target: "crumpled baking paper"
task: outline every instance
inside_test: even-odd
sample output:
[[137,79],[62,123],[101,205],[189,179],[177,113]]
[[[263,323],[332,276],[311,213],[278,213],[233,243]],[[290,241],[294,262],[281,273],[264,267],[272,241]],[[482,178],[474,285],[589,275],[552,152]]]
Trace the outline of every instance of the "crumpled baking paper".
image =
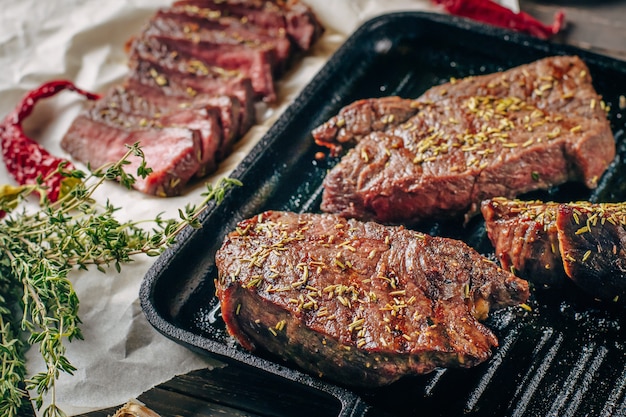
[[[85,340],[68,343],[67,356],[78,369],[73,376],[62,375],[56,387],[56,403],[70,416],[103,408],[117,406],[172,377],[198,369],[225,365],[216,360],[194,353],[161,335],[145,319],[138,300],[139,286],[155,258],[139,257],[131,264],[123,266],[121,274],[112,269],[105,274],[94,270],[77,272],[71,277],[80,300],[80,316]],[[139,32],[142,26],[157,9],[171,4],[170,0],[0,0],[0,117],[4,117],[15,105],[25,92],[53,79],[66,78],[87,90],[102,92],[119,81],[128,71],[124,43]],[[278,84],[279,104],[258,109],[262,119],[236,146],[232,154],[207,181],[212,183],[229,174],[333,53],[360,24],[377,15],[394,11],[411,10],[438,11],[429,0],[346,0],[342,1],[308,0],[327,30],[310,54],[302,59]],[[84,104],[84,99],[71,92],[65,92],[56,97],[40,102],[26,124],[29,134],[55,155],[68,157],[60,147],[60,139]],[[168,218],[176,218],[178,209],[189,203],[199,204],[204,187],[199,186],[180,197],[162,199],[127,190],[116,184],[105,184],[96,196],[102,203],[107,199],[120,208],[119,219],[152,219],[159,213]],[[44,369],[36,347],[27,352],[29,376]],[[0,163],[0,184],[14,182]],[[507,7],[517,11],[517,0],[502,0]]]

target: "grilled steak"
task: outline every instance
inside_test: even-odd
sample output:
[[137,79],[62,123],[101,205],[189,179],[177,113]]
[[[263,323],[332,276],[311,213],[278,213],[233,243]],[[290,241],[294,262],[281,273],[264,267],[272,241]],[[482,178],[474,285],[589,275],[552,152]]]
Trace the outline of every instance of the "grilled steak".
[[[615,143],[604,109],[601,117],[564,113],[555,110],[556,105],[534,104],[540,101],[535,92],[543,89],[537,86],[530,97],[507,96],[503,89],[492,92],[503,95],[465,96],[454,91],[457,85],[463,87],[467,84],[462,81],[447,85],[450,97],[442,97],[435,101],[424,98],[413,100],[394,98],[363,100],[342,109],[338,115],[313,132],[316,143],[329,147],[336,153],[343,144],[357,143],[328,174],[324,181],[322,210],[360,219],[371,219],[386,223],[411,223],[434,217],[446,217],[478,212],[480,201],[495,196],[513,197],[532,190],[543,189],[569,181],[582,181],[592,189],[615,155]],[[600,107],[600,97],[596,95],[589,101],[584,101],[574,93],[563,102],[577,101],[580,106]],[[588,99],[588,88],[580,87],[583,98]],[[552,80],[554,90],[559,82],[555,71]],[[518,93],[517,89],[511,88],[511,93]],[[427,92],[424,97],[434,95]]]
[[623,301],[626,296],[626,207],[623,203],[610,203],[594,204],[586,202],[556,203],[528,202],[498,198],[483,202],[482,211],[485,218],[488,235],[504,268],[511,268],[520,276],[539,283],[557,284],[566,276],[591,295],[604,300]]
[[[97,167],[120,160],[127,151],[126,146],[139,142],[145,157],[153,171],[146,179],[139,178],[133,186],[138,190],[151,195],[166,196],[180,194],[182,187],[202,168],[198,157],[202,149],[201,137],[198,131],[177,127],[142,126],[138,120],[128,127],[121,124],[111,124],[96,120],[83,113],[74,120],[62,141],[62,147],[76,159],[90,162],[91,166]],[[140,162],[138,158],[130,158],[131,163],[126,169],[135,173]]]
[[601,98],[594,89],[590,73],[585,63],[578,56],[554,56],[513,68],[507,71],[479,76],[469,77],[442,85],[433,87],[419,98],[423,101],[436,101],[443,97],[492,96],[500,97],[511,96],[522,98],[542,110],[585,117],[598,118],[602,119],[606,117],[605,110],[601,102]]
[[476,211],[481,200],[495,196],[512,197],[532,190],[545,188],[571,180],[580,180],[593,187],[615,155],[615,144],[608,122],[594,119],[582,119],[547,113],[514,98],[472,97],[462,101],[452,99],[420,104],[421,111],[405,123],[382,132],[374,132],[360,140],[327,175],[324,181],[322,209],[328,212],[364,219],[372,219],[386,223],[417,222],[425,219],[452,216]]
[[345,145],[352,146],[370,132],[385,130],[390,126],[396,126],[402,124],[419,111],[419,103],[432,102],[453,97],[466,98],[475,96],[486,97],[515,97],[533,105],[542,110],[602,119],[606,116],[600,97],[595,91],[588,68],[582,60],[575,56],[557,56],[546,58],[501,72],[478,76],[473,76],[432,87],[416,100],[394,97],[360,100],[341,109],[339,114],[313,131],[314,140],[320,145],[327,146],[337,153]]
[[400,125],[404,123],[420,111],[421,104],[415,100],[402,98],[394,96],[359,100],[341,109],[338,115],[333,117],[328,121],[315,129],[312,133],[317,144],[330,148],[333,155],[339,155],[342,149],[347,146],[353,146],[372,132],[384,131],[390,127]]
[[310,372],[347,385],[374,386],[388,384],[406,375],[426,373],[437,367],[470,367],[486,360],[497,343],[497,337],[477,320],[485,319],[489,310],[524,303],[529,294],[526,282],[501,269],[460,241],[430,236],[403,228],[356,221],[329,214],[298,214],[286,212],[266,212],[242,222],[226,238],[215,259],[219,275],[216,286],[223,317],[229,332],[246,348],[264,350],[280,356]]
[[282,72],[287,66],[293,54],[292,44],[283,31],[274,33],[249,25],[245,25],[241,20],[226,16],[214,16],[209,9],[202,9],[191,6],[181,6],[159,10],[151,20],[148,27],[143,33],[148,34],[164,34],[172,37],[188,39],[193,42],[204,41],[234,45],[247,45],[252,48],[258,47],[270,49],[274,51],[278,73]]
[[180,6],[195,7],[201,10],[206,16],[230,16],[240,19],[244,19],[245,23],[265,30],[275,34],[286,33],[298,47],[307,51],[321,35],[324,29],[311,9],[300,1],[273,1],[269,0],[255,1],[228,0],[224,1],[210,0],[181,0],[174,3],[174,6]]
[[495,249],[495,253],[504,269],[513,271],[519,276],[540,284],[557,285],[562,281],[564,275],[563,264],[561,257],[556,222],[558,204],[533,201],[510,200],[503,198],[495,198],[482,202],[481,210],[486,222],[487,233]]
[[324,30],[309,8],[294,0],[287,3],[250,0],[204,1],[172,6],[158,10],[139,34],[128,41],[126,46],[129,57],[129,73],[120,84],[113,87],[98,101],[81,113],[62,140],[62,145],[74,158],[94,166],[115,162],[127,151],[125,145],[139,141],[145,153],[147,165],[155,171],[147,180],[136,182],[135,187],[144,192],[165,196],[179,194],[187,182],[195,176],[204,176],[214,171],[218,163],[230,153],[235,142],[246,133],[255,122],[257,100],[272,101],[276,98],[274,78],[282,74],[298,52],[306,51]]

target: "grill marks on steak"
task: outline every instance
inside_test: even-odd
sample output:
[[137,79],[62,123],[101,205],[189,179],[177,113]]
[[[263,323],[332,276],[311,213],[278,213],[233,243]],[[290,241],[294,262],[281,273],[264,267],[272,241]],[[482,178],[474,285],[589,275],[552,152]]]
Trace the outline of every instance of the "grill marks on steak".
[[[444,217],[477,212],[482,199],[498,196],[513,197],[532,190],[543,189],[572,180],[583,182],[592,189],[615,156],[615,142],[599,96],[593,90],[586,66],[577,57],[557,57],[547,59],[502,73],[462,80],[437,87],[414,100],[391,97],[358,101],[348,106],[312,133],[316,141],[336,153],[346,144],[356,144],[328,174],[324,181],[322,210],[361,219],[371,219],[386,223],[418,222],[433,217]],[[573,103],[588,110],[570,113]],[[531,86],[530,79],[538,79]]]
[[612,301],[623,301],[626,293],[626,206],[622,203],[600,203],[578,202],[565,203],[511,200],[499,198],[483,202],[482,213],[485,218],[488,235],[494,246],[503,268],[512,269],[520,276],[536,282],[558,285],[565,275],[588,293],[597,298]]
[[156,171],[145,181],[138,182],[134,187],[144,192],[165,196],[179,194],[190,179],[207,175],[215,170],[218,163],[230,153],[235,142],[255,123],[256,103],[260,100],[271,102],[276,99],[275,78],[281,75],[297,56],[308,50],[324,31],[308,7],[296,1],[286,3],[269,1],[261,3],[253,0],[231,1],[204,0],[195,4],[180,4],[157,11],[140,34],[128,41],[129,72],[121,84],[110,89],[101,100],[92,104],[78,117],[62,140],[62,147],[77,159],[95,166],[116,161],[127,151],[125,145],[139,140],[142,150],[150,146],[151,152],[145,152],[147,165]]
[[428,372],[439,366],[471,367],[487,359],[497,342],[495,335],[478,321],[485,318],[491,309],[524,303],[528,296],[527,283],[502,270],[462,242],[423,234],[402,228],[361,222],[327,214],[298,214],[286,212],[266,212],[242,222],[226,238],[215,259],[219,274],[216,286],[223,317],[229,332],[247,349],[265,349],[311,372],[348,385],[376,386],[390,383],[406,375]]

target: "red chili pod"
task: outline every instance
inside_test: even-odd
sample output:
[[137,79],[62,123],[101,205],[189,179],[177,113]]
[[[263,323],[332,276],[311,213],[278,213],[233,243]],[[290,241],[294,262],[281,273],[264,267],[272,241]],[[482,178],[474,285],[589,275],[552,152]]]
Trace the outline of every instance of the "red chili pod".
[[32,139],[25,134],[22,125],[23,121],[31,114],[36,103],[41,99],[53,96],[59,92],[67,89],[78,93],[91,100],[99,99],[99,95],[78,88],[72,82],[65,80],[56,80],[45,83],[39,87],[27,93],[13,111],[9,113],[0,125],[0,137],[3,159],[8,171],[20,185],[37,184],[39,180],[43,180],[42,184],[47,190],[47,196],[49,200],[56,201],[64,184],[71,179],[58,172],[59,165],[63,164],[64,170],[68,171],[74,168],[68,160],[54,156]]
[[474,20],[525,33],[543,39],[547,39],[559,32],[563,26],[564,20],[564,16],[563,12],[558,12],[552,25],[546,25],[528,14],[523,12],[516,13],[509,9],[491,0],[431,0],[436,4],[441,4],[448,13],[458,16],[470,18]]

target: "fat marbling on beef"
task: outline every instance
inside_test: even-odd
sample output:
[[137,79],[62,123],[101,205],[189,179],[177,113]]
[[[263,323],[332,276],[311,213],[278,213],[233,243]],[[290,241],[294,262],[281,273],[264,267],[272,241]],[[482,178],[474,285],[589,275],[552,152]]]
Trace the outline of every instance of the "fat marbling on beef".
[[398,226],[385,226],[371,222],[362,222],[329,214],[296,213],[269,211],[240,222],[235,230],[228,234],[215,258],[219,276],[215,283],[223,318],[230,333],[247,349],[271,352],[308,371],[346,385],[377,386],[388,384],[404,376],[429,372],[438,367],[470,367],[488,359],[497,342],[496,336],[478,320],[485,319],[490,310],[524,303],[529,294],[527,282],[502,269],[460,241],[427,235]]
[[594,90],[587,66],[577,57],[551,57],[507,71],[455,81],[435,87],[414,100],[395,97],[360,100],[342,109],[339,114],[313,131],[314,140],[337,154],[345,145],[354,146],[325,177],[322,207],[324,211],[362,219],[371,219],[386,223],[412,223],[427,219],[478,212],[481,200],[497,196],[513,197],[532,190],[543,189],[569,181],[580,181],[592,189],[615,156],[615,143],[601,98]]
[[626,298],[626,205],[622,203],[606,203],[572,202],[566,203],[512,200],[501,198],[495,198],[482,203],[482,212],[485,219],[487,232],[503,268],[512,270],[521,277],[537,283],[558,286],[566,276],[588,293],[599,299],[623,302]]

